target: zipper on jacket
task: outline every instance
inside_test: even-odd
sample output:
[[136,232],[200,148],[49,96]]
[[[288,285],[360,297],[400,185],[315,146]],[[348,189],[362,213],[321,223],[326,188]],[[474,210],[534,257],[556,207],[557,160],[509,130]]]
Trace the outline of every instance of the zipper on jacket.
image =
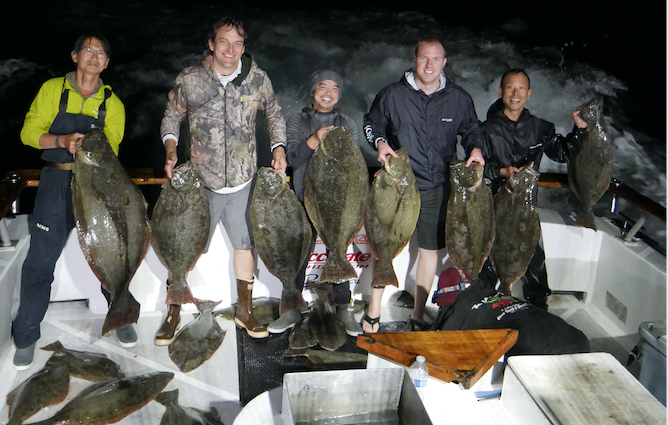
[[224,121],[223,119],[224,149],[224,187],[228,187],[228,174],[227,170],[228,164],[227,136],[227,88],[228,84],[224,88],[224,94],[223,113]]

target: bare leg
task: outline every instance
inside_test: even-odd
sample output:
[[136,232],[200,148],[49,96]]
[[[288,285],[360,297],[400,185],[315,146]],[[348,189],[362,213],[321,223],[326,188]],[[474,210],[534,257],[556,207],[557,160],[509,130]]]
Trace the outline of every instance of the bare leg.
[[250,249],[246,250],[235,249],[233,253],[233,265],[235,276],[240,279],[251,281],[253,280],[254,272],[254,260],[252,252]]
[[[381,303],[385,287],[381,287],[379,288],[372,288],[372,296],[367,315],[371,318],[376,318],[380,316]],[[378,331],[380,325],[379,323],[372,325],[363,320],[362,323],[363,330],[368,333],[374,333]]]
[[418,263],[416,275],[416,289],[414,305],[414,309],[411,318],[420,322],[424,322],[423,317],[424,308],[430,291],[432,286],[436,271],[438,258],[437,254],[437,250],[431,250],[420,248],[418,250]]

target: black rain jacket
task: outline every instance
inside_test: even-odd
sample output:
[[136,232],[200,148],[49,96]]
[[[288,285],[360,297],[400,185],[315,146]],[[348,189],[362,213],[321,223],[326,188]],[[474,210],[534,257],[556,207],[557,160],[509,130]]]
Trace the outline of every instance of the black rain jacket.
[[581,129],[574,125],[573,131],[565,137],[556,133],[554,124],[534,116],[525,108],[522,112],[517,122],[510,120],[503,112],[503,102],[499,98],[490,108],[487,114],[487,119],[483,124],[486,134],[486,140],[482,151],[485,162],[485,176],[491,180],[491,187],[494,194],[504,179],[500,174],[500,169],[512,166],[519,168],[534,161],[533,168],[538,171],[543,152],[551,159],[560,163],[567,162],[579,146],[586,129]]
[[407,72],[401,80],[386,87],[378,93],[369,111],[364,118],[364,131],[366,139],[375,149],[379,140],[385,141],[395,150],[403,147],[408,153],[419,190],[430,190],[449,182],[449,163],[456,154],[457,136],[462,136],[461,142],[468,157],[474,148],[482,149],[484,142],[484,132],[477,117],[472,99],[469,94],[460,87],[448,80],[444,88],[429,96],[407,81],[412,79],[413,70]]

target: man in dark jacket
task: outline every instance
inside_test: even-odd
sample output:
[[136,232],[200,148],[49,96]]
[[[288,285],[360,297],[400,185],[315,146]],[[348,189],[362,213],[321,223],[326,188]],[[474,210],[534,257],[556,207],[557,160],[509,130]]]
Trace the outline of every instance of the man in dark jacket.
[[[571,154],[577,147],[585,131],[586,124],[579,116],[579,111],[573,112],[574,128],[572,133],[565,137],[555,132],[554,124],[534,116],[524,107],[531,96],[530,79],[524,70],[515,68],[503,74],[498,92],[500,97],[488,110],[487,120],[482,124],[486,131],[486,138],[483,153],[486,162],[485,169],[485,176],[490,179],[493,194],[510,175],[526,164],[533,163],[533,168],[538,170],[543,153],[556,162],[564,163],[569,159]],[[546,299],[551,292],[548,286],[544,252],[539,244],[526,272],[522,278],[524,298],[538,307],[547,308]]]
[[[357,141],[358,137],[357,127],[353,119],[339,111],[337,104],[343,91],[343,82],[339,74],[330,70],[317,71],[311,76],[310,85],[311,101],[300,113],[291,117],[287,124],[287,162],[293,169],[293,182],[296,195],[300,202],[304,203],[305,178],[312,156],[327,133],[335,127],[343,127],[348,130],[353,140]],[[354,319],[351,299],[350,282],[333,284],[334,302],[337,306],[337,313],[345,328],[348,335],[356,336],[362,333],[362,328]],[[268,326],[268,332],[279,333],[293,327],[301,318],[300,310],[294,310],[286,313]],[[296,279],[295,285],[300,293],[304,289],[305,275],[310,255],[313,251],[316,235],[315,229],[312,225],[312,238],[307,257]]]
[[[401,80],[386,87],[377,95],[364,121],[364,130],[367,140],[378,152],[378,160],[384,164],[387,155],[396,156],[395,149],[404,148],[408,153],[420,193],[421,209],[416,229],[418,245],[418,260],[414,309],[409,321],[414,329],[424,329],[423,312],[427,297],[434,281],[438,260],[437,250],[445,247],[445,216],[450,189],[449,182],[449,164],[456,152],[457,136],[461,136],[461,142],[468,158],[467,165],[475,161],[484,164],[481,148],[484,142],[484,133],[477,117],[471,97],[460,87],[448,80],[442,71],[447,61],[445,49],[440,41],[430,37],[417,42],[414,56],[415,68],[407,71]],[[363,328],[369,332],[377,331],[380,301],[375,303],[382,294],[382,288],[374,288],[372,295],[372,305],[364,319]]]

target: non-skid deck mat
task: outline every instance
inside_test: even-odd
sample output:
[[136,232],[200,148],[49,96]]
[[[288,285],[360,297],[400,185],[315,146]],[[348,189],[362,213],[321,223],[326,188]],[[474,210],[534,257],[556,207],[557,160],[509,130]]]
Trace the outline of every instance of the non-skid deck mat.
[[[288,346],[289,331],[279,334],[270,334],[268,338],[253,339],[243,329],[237,328],[237,345],[240,405],[244,406],[255,397],[263,392],[282,385],[284,373],[316,371],[314,370],[360,369],[366,368],[366,362],[319,365],[314,365],[307,357],[282,357]],[[407,322],[388,322],[381,324],[381,332],[399,332],[408,330]],[[366,354],[366,351],[356,346],[356,337],[348,337],[347,343],[337,351]],[[320,349],[317,345],[314,349]]]

